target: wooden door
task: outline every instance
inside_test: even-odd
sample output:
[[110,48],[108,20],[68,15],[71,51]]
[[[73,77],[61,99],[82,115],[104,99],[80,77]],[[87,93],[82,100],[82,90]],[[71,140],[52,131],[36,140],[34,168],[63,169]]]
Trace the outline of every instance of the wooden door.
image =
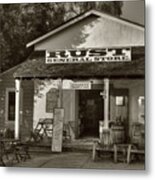
[[103,120],[103,100],[101,96],[100,95],[100,91],[98,90],[85,90],[79,92],[79,114],[81,130],[81,136],[98,136],[99,134],[99,121],[102,120]]

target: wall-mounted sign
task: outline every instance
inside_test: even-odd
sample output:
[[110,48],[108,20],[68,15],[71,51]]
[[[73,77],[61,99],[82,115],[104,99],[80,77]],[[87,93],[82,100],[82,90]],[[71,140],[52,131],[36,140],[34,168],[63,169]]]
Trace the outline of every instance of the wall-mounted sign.
[[91,83],[89,82],[72,82],[74,83],[70,83],[70,89],[81,89],[82,90],[87,89],[91,89]]
[[53,89],[53,88],[49,90],[46,94],[46,112],[49,113],[53,113],[54,109],[55,108],[56,108],[58,104],[58,100],[59,94],[58,89]]
[[63,89],[79,90],[84,90],[91,89],[91,82],[89,81],[77,81],[67,80],[69,81],[66,80],[64,81],[63,82]]
[[56,64],[75,63],[81,63],[100,62],[122,62],[131,61],[131,48],[105,48],[101,49],[86,49],[70,50],[52,51],[46,51],[46,63],[49,64]]

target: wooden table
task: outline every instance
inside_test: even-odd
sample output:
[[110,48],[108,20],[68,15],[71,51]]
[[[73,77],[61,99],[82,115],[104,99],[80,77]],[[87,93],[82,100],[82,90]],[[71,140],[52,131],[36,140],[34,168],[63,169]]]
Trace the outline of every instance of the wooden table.
[[[0,161],[4,167],[5,165],[5,161],[4,163],[3,157],[6,156],[7,158],[8,159],[9,159],[8,154],[11,153],[12,153],[14,157],[18,162],[19,160],[17,156],[15,145],[16,147],[16,145],[19,141],[20,140],[10,139],[2,138],[4,139],[0,139]],[[6,147],[8,146],[9,148]]]
[[29,153],[29,149],[30,143],[26,142],[21,142],[17,143],[17,144],[15,148],[16,150],[16,156],[18,156],[18,159],[21,160],[25,161],[27,159],[31,159],[31,157]]

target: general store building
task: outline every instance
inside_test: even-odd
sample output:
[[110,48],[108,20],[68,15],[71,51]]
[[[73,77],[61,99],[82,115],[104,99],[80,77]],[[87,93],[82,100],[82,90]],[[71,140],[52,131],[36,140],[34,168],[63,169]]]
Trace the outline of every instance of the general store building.
[[[130,139],[132,124],[136,122],[145,124],[144,111],[144,89],[145,67],[144,32],[144,27],[138,24],[119,18],[96,11],[92,10],[74,18],[46,34],[38,38],[27,44],[27,48],[33,47],[34,51],[27,60],[18,67],[14,73],[14,82],[12,91],[15,92],[16,100],[13,111],[15,110],[14,121],[7,119],[10,117],[7,103],[12,103],[8,99],[8,94],[6,97],[4,111],[0,113],[3,118],[3,123],[1,117],[1,123],[6,124],[14,129],[16,138],[20,137],[25,138],[29,136],[31,130],[33,130],[41,118],[54,118],[54,108],[63,108],[63,127],[69,135],[72,142],[76,139],[90,137],[100,137],[100,132],[104,129],[110,128],[112,124],[117,124],[116,132],[120,132],[115,137],[116,141],[127,141]],[[6,89],[3,89],[3,94],[9,91],[8,85],[1,85]],[[3,84],[3,79],[0,83]]]

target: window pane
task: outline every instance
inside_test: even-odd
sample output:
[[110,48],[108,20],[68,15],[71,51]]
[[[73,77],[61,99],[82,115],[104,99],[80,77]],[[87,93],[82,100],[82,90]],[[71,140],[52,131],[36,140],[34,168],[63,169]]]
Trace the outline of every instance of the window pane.
[[145,100],[144,96],[139,96],[138,101],[138,120],[140,123],[144,123],[145,121],[145,109],[144,111],[145,104]]
[[9,92],[8,97],[8,120],[13,121],[15,120],[15,92]]
[[116,96],[116,105],[119,106],[123,106],[124,104],[124,97],[122,96]]

